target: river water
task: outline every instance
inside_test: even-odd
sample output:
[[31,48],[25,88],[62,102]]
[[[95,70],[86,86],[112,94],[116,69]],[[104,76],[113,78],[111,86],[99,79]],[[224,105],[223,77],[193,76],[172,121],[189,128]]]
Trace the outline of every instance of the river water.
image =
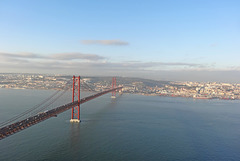
[[[187,160],[206,161],[216,160],[217,161],[240,160],[240,101],[212,100],[196,100],[188,98],[177,98],[124,94],[116,99],[111,101],[110,94],[108,94],[81,105],[81,117],[82,123],[69,123],[71,111],[67,111],[53,118],[47,120],[6,138],[0,141],[0,161],[15,161],[19,160],[30,161],[49,161],[54,160],[58,161],[77,160],[92,161],[96,160],[101,161],[121,161],[131,160],[142,161],[149,160],[154,161],[159,160],[170,161],[174,160],[183,161]],[[0,122],[4,121],[25,110],[37,104],[46,97],[51,95],[54,91],[40,90],[30,90],[0,89]],[[71,101],[71,96],[69,91],[69,95],[53,106]]]

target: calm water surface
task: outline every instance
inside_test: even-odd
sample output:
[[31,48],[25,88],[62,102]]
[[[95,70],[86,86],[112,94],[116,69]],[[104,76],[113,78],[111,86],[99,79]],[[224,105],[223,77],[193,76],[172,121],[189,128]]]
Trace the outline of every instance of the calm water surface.
[[[150,160],[154,161],[159,160],[174,160],[183,161],[187,160],[206,161],[216,160],[217,161],[240,160],[240,101],[208,100],[196,100],[184,98],[174,98],[151,96],[145,96],[125,94],[119,97],[114,101],[110,99],[110,95],[108,94],[86,103],[81,106],[81,116],[82,122],[79,124],[73,124],[69,122],[71,111],[64,112],[56,117],[45,121],[0,141],[0,160],[12,161],[14,160],[39,161],[58,160],[63,161],[70,160],[103,161]],[[26,90],[0,89],[0,122],[8,119],[21,112],[37,104],[46,97],[51,95],[54,91],[40,90]],[[70,93],[69,95],[53,106],[72,101]]]

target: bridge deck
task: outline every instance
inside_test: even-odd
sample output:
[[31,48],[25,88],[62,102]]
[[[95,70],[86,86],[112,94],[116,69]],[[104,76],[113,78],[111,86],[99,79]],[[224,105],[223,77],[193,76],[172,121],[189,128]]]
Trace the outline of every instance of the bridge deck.
[[[79,102],[75,101],[55,108],[51,110],[37,114],[37,115],[30,117],[21,121],[16,122],[12,124],[6,126],[0,129],[0,140],[6,137],[16,133],[31,126],[41,122],[45,120],[55,116],[78,105],[78,103]],[[98,97],[110,92],[121,89],[123,87],[119,87],[112,89],[108,90],[95,94],[89,96],[81,99],[80,102],[80,104],[84,103]]]

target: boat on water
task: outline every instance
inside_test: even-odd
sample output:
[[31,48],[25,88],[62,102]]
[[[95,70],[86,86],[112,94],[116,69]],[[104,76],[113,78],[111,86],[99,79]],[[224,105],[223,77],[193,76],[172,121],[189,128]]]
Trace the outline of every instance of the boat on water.
[[192,97],[195,99],[214,99],[212,97],[200,95],[196,95]]
[[193,97],[196,99],[213,99],[210,97]]

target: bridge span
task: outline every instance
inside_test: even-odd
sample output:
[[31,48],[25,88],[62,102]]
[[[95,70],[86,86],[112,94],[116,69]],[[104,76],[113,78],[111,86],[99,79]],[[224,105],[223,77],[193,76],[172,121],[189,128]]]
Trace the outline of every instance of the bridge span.
[[[80,107],[79,105],[89,101],[105,94],[112,92],[120,91],[123,87],[116,87],[108,90],[97,93],[72,102],[55,108],[44,112],[41,112],[33,116],[29,117],[28,118],[11,124],[3,127],[0,130],[0,140],[16,133],[43,121],[48,119],[52,117],[56,117],[59,114],[65,111],[70,109],[74,109],[76,106]],[[79,79],[80,81],[80,76]],[[80,91],[80,86],[79,89]],[[79,97],[80,99],[80,94]]]

